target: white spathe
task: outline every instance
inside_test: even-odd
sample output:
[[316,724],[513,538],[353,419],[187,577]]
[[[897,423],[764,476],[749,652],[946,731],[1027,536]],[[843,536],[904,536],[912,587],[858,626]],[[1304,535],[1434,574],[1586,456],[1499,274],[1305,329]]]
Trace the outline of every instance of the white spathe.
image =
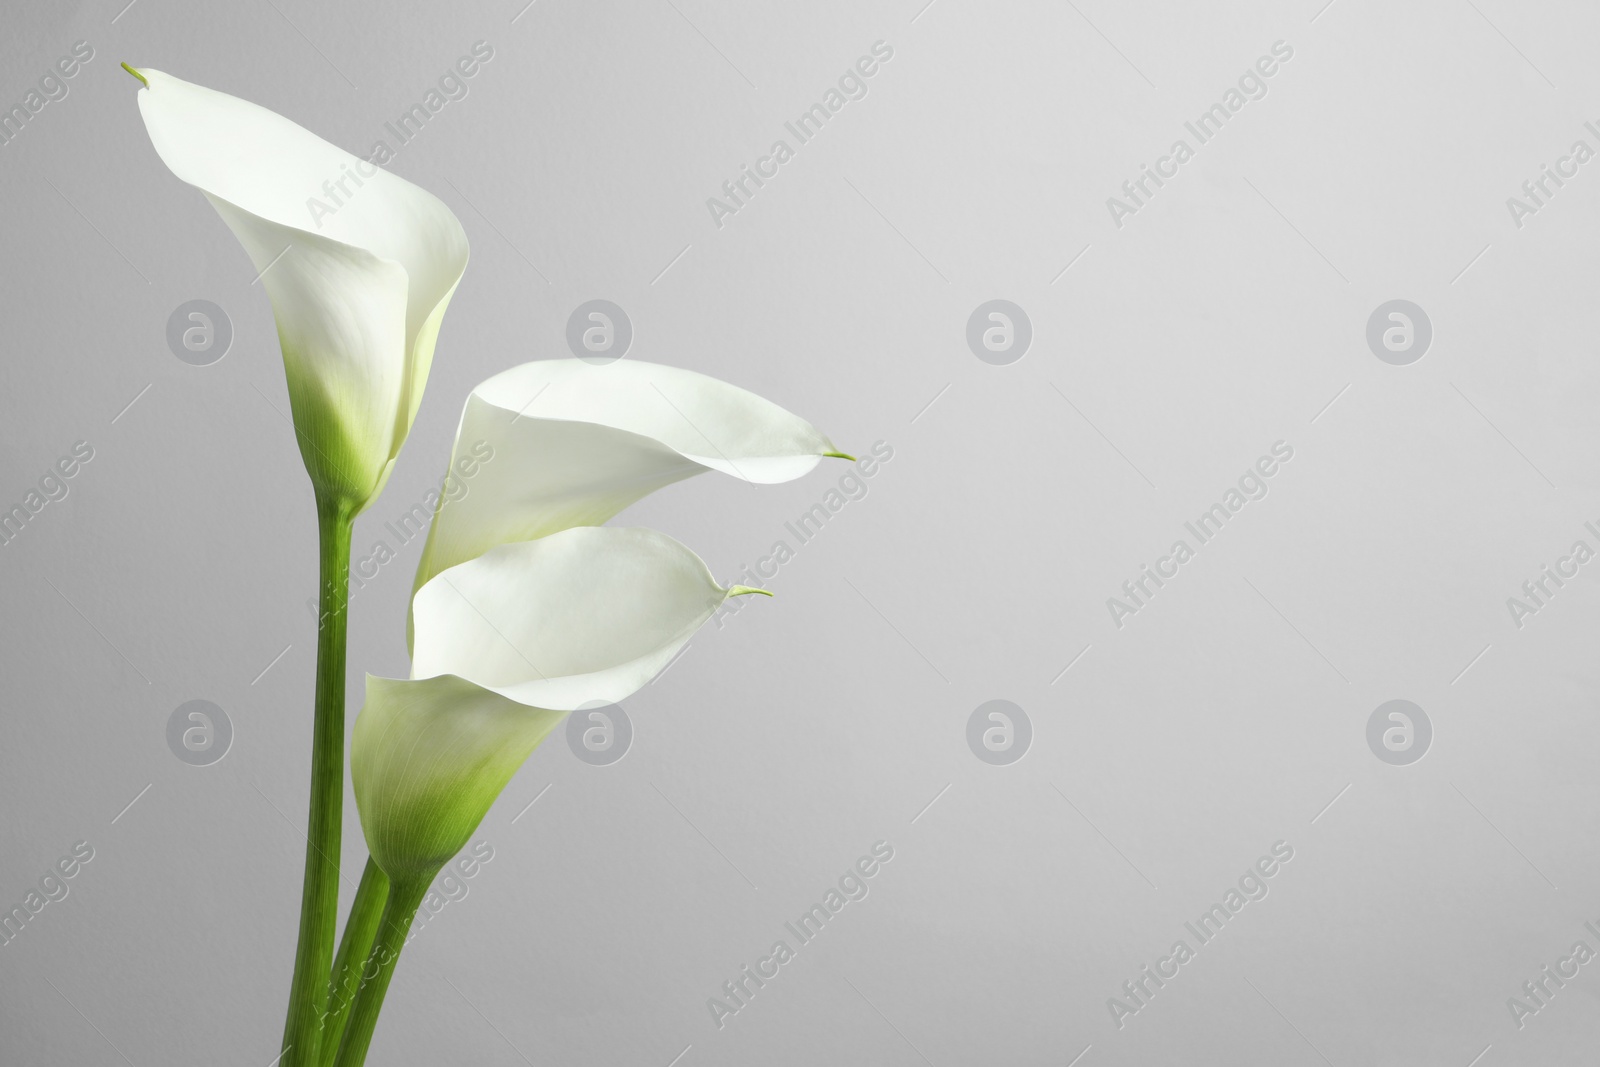
[[[809,473],[823,456],[842,456],[826,436],[806,421],[752,392],[692,371],[632,359],[597,365],[578,359],[527,362],[484,381],[469,395],[457,433],[450,465],[452,479],[472,469],[464,496],[440,498],[413,588],[421,589],[436,574],[502,543],[537,539],[575,526],[598,525],[656,489],[711,469],[754,483],[781,483]],[[486,444],[493,459],[478,465]]]
[[728,595],[696,554],[667,535],[646,528],[577,527],[546,538],[502,545],[434,577],[414,597],[415,637],[411,677],[418,679],[453,674],[526,705],[568,712],[588,704],[617,702],[632,694],[665,666]]
[[367,702],[355,724],[351,750],[352,783],[369,849],[381,868],[393,879],[427,878],[462,847],[521,763],[570,710],[619,702],[634,693],[664,668],[727,597],[758,590],[720,587],[698,555],[665,534],[642,528],[579,527],[536,540],[503,545],[434,576],[415,597],[415,652],[410,680],[367,677]]
[[147,85],[137,98],[153,146],[174,175],[202,191],[245,248],[273,305],[301,452],[317,489],[362,508],[380,492],[415,417],[426,383],[442,318],[468,260],[468,242],[457,217],[434,195],[329,143],[270,109],[144,67],[133,72]]

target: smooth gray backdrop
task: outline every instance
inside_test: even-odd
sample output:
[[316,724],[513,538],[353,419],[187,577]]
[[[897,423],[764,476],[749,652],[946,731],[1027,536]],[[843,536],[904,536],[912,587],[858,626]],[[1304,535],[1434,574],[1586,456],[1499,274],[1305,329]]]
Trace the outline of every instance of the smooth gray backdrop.
[[[533,756],[480,829],[495,855],[406,950],[373,1047],[372,1064],[892,1065],[1563,1065],[1590,1061],[1600,1040],[1600,964],[1560,963],[1600,920],[1600,563],[1590,562],[1519,620],[1506,603],[1600,525],[1599,162],[1560,162],[1600,115],[1592,6],[1503,0],[934,3],[501,0],[455,4],[7,0],[0,8],[0,106],[17,104],[81,40],[94,55],[0,152],[4,369],[0,391],[0,509],[12,508],[81,440],[94,456],[0,551],[0,910],[17,905],[79,840],[95,855],[0,953],[0,1057],[6,1064],[267,1066],[278,1053],[301,881],[314,642],[315,530],[267,301],[245,255],[200,195],[172,178],[149,146],[123,59],[256,101],[361,154],[480,40],[494,56],[388,165],[449,203],[473,242],[417,423],[387,490],[356,529],[363,550],[438,481],[466,392],[517,361],[564,356],[567,316],[591,298],[624,307],[636,334],[628,356],[703,370],[775,399],[856,452],[886,441],[894,456],[768,583],[779,595],[704,631],[669,672],[626,704],[637,734],[620,763],[590,767],[557,734]],[[623,516],[676,535],[732,580],[847,473],[832,460],[807,479],[766,489],[709,476],[663,491]],[[856,900],[719,1029],[707,1004],[878,840],[895,852]],[[352,601],[351,720],[365,673],[402,675],[414,541]],[[881,40],[894,55],[737,213],[716,223],[706,204]],[[1107,606],[1280,440],[1294,456],[1120,628]],[[168,350],[167,317],[194,298],[225,309],[235,338],[221,362],[191,367]],[[235,732],[225,759],[197,768],[168,750],[168,717],[196,698],[224,708]],[[1391,698],[1424,708],[1434,732],[1424,759],[1396,767],[1368,747],[1368,717]],[[968,316],[994,298],[1023,308],[1034,336],[1021,360],[994,366],[968,348]],[[968,748],[968,717],[995,698],[1024,709],[1033,735],[1022,760],[996,767]],[[1368,348],[1368,317],[1397,298],[1426,311],[1433,341],[1420,361],[1394,366]],[[1280,840],[1294,857],[1203,947],[1187,928]],[[1278,43],[1293,53],[1203,146],[1186,129]],[[1196,953],[1133,1015],[1107,1004],[1182,938]],[[1182,138],[1196,151],[1131,216],[1106,204]],[[1545,966],[1579,969],[1540,1006],[1522,990]],[[352,803],[343,861],[352,883],[365,855]]]

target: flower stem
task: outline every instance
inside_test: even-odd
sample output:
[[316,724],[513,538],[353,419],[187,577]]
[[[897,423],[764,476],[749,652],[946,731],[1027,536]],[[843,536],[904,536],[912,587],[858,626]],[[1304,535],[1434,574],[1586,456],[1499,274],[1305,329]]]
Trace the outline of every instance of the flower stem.
[[333,965],[328,997],[321,1025],[319,1060],[321,1067],[332,1067],[348,1017],[348,1013],[361,984],[361,974],[377,932],[389,894],[390,881],[373,860],[369,857],[348,918]]
[[283,1041],[283,1067],[319,1067],[319,1022],[328,988],[337,922],[343,791],[345,672],[349,558],[355,508],[347,502],[329,499],[318,493],[320,595],[311,783],[302,903],[297,950]]
[[407,939],[413,917],[428,889],[430,878],[420,878],[392,884],[376,939],[363,972],[363,982],[353,1005],[334,1067],[362,1067],[375,1029],[379,1013],[401,950]]

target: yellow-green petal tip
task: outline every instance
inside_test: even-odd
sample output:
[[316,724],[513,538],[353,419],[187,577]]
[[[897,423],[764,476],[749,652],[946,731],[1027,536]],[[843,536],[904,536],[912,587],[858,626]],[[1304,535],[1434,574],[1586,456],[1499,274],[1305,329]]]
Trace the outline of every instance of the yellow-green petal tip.
[[825,458],[838,458],[853,462],[857,461],[857,457],[840,451],[830,451],[822,454]]
[[728,589],[727,596],[730,597],[753,594],[758,594],[772,597],[776,595],[770,591],[764,589],[739,585],[734,585]]
[[147,89],[149,86],[147,79],[136,69],[132,67],[126,62],[121,63],[122,68],[142,83]]

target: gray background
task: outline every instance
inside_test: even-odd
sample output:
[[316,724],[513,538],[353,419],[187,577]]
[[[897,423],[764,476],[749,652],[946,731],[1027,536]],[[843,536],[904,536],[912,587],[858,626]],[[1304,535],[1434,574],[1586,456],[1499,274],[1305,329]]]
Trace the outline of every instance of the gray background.
[[[717,374],[780,402],[855,451],[886,439],[895,457],[769,584],[780,593],[703,632],[671,670],[630,702],[634,748],[613,767],[583,765],[558,734],[529,761],[478,832],[496,856],[406,950],[372,1052],[375,1063],[812,1064],[1566,1064],[1594,1054],[1600,962],[1518,1029],[1505,1002],[1600,920],[1595,635],[1600,626],[1600,561],[1517,629],[1504,602],[1600,519],[1596,266],[1600,162],[1592,162],[1519,230],[1504,202],[1600,118],[1594,10],[1575,2],[1033,3],[534,3],[101,3],[6,5],[0,104],[10,107],[80,38],[96,56],[0,155],[6,355],[0,402],[0,503],[9,508],[79,439],[96,457],[0,556],[0,642],[5,662],[0,904],[10,908],[80,838],[96,856],[0,956],[0,1059],[12,1064],[267,1064],[277,1054],[299,897],[310,727],[316,534],[267,302],[241,249],[199,195],[170,176],[149,147],[122,58],[248,98],[361,153],[479,39],[495,57],[390,165],[452,205],[474,244],[419,418],[387,490],[356,529],[360,549],[438,480],[466,391],[509,364],[563,355],[567,314],[593,297],[626,307],[637,333],[630,356]],[[710,476],[659,493],[622,517],[675,534],[731,579],[845,473],[833,463],[800,482],[764,489]],[[719,1031],[705,1004],[880,838],[896,855],[828,928]],[[736,217],[714,227],[704,203],[881,38],[895,57]],[[1295,458],[1121,630],[1104,603],[1279,439]],[[1104,203],[1280,39],[1294,58],[1143,210],[1116,228]],[[1121,1030],[1106,1004],[1280,838],[1296,857]],[[352,601],[350,701],[359,707],[362,671],[400,676],[415,541]],[[167,315],[196,297],[226,308],[237,336],[221,363],[192,368],[166,349]],[[166,748],[167,717],[191,698],[225,707],[236,737],[221,763],[192,768]],[[1392,697],[1426,708],[1436,735],[1422,762],[1394,768],[1367,749],[1367,716]],[[1035,340],[1019,363],[985,365],[964,342],[971,309],[999,297],[1027,309]],[[1388,366],[1364,342],[1368,314],[1395,297],[1427,309],[1435,340],[1420,363]],[[1020,763],[985,765],[964,740],[971,710],[999,697],[1026,709],[1035,735]],[[344,860],[352,880],[365,855],[351,804]]]

